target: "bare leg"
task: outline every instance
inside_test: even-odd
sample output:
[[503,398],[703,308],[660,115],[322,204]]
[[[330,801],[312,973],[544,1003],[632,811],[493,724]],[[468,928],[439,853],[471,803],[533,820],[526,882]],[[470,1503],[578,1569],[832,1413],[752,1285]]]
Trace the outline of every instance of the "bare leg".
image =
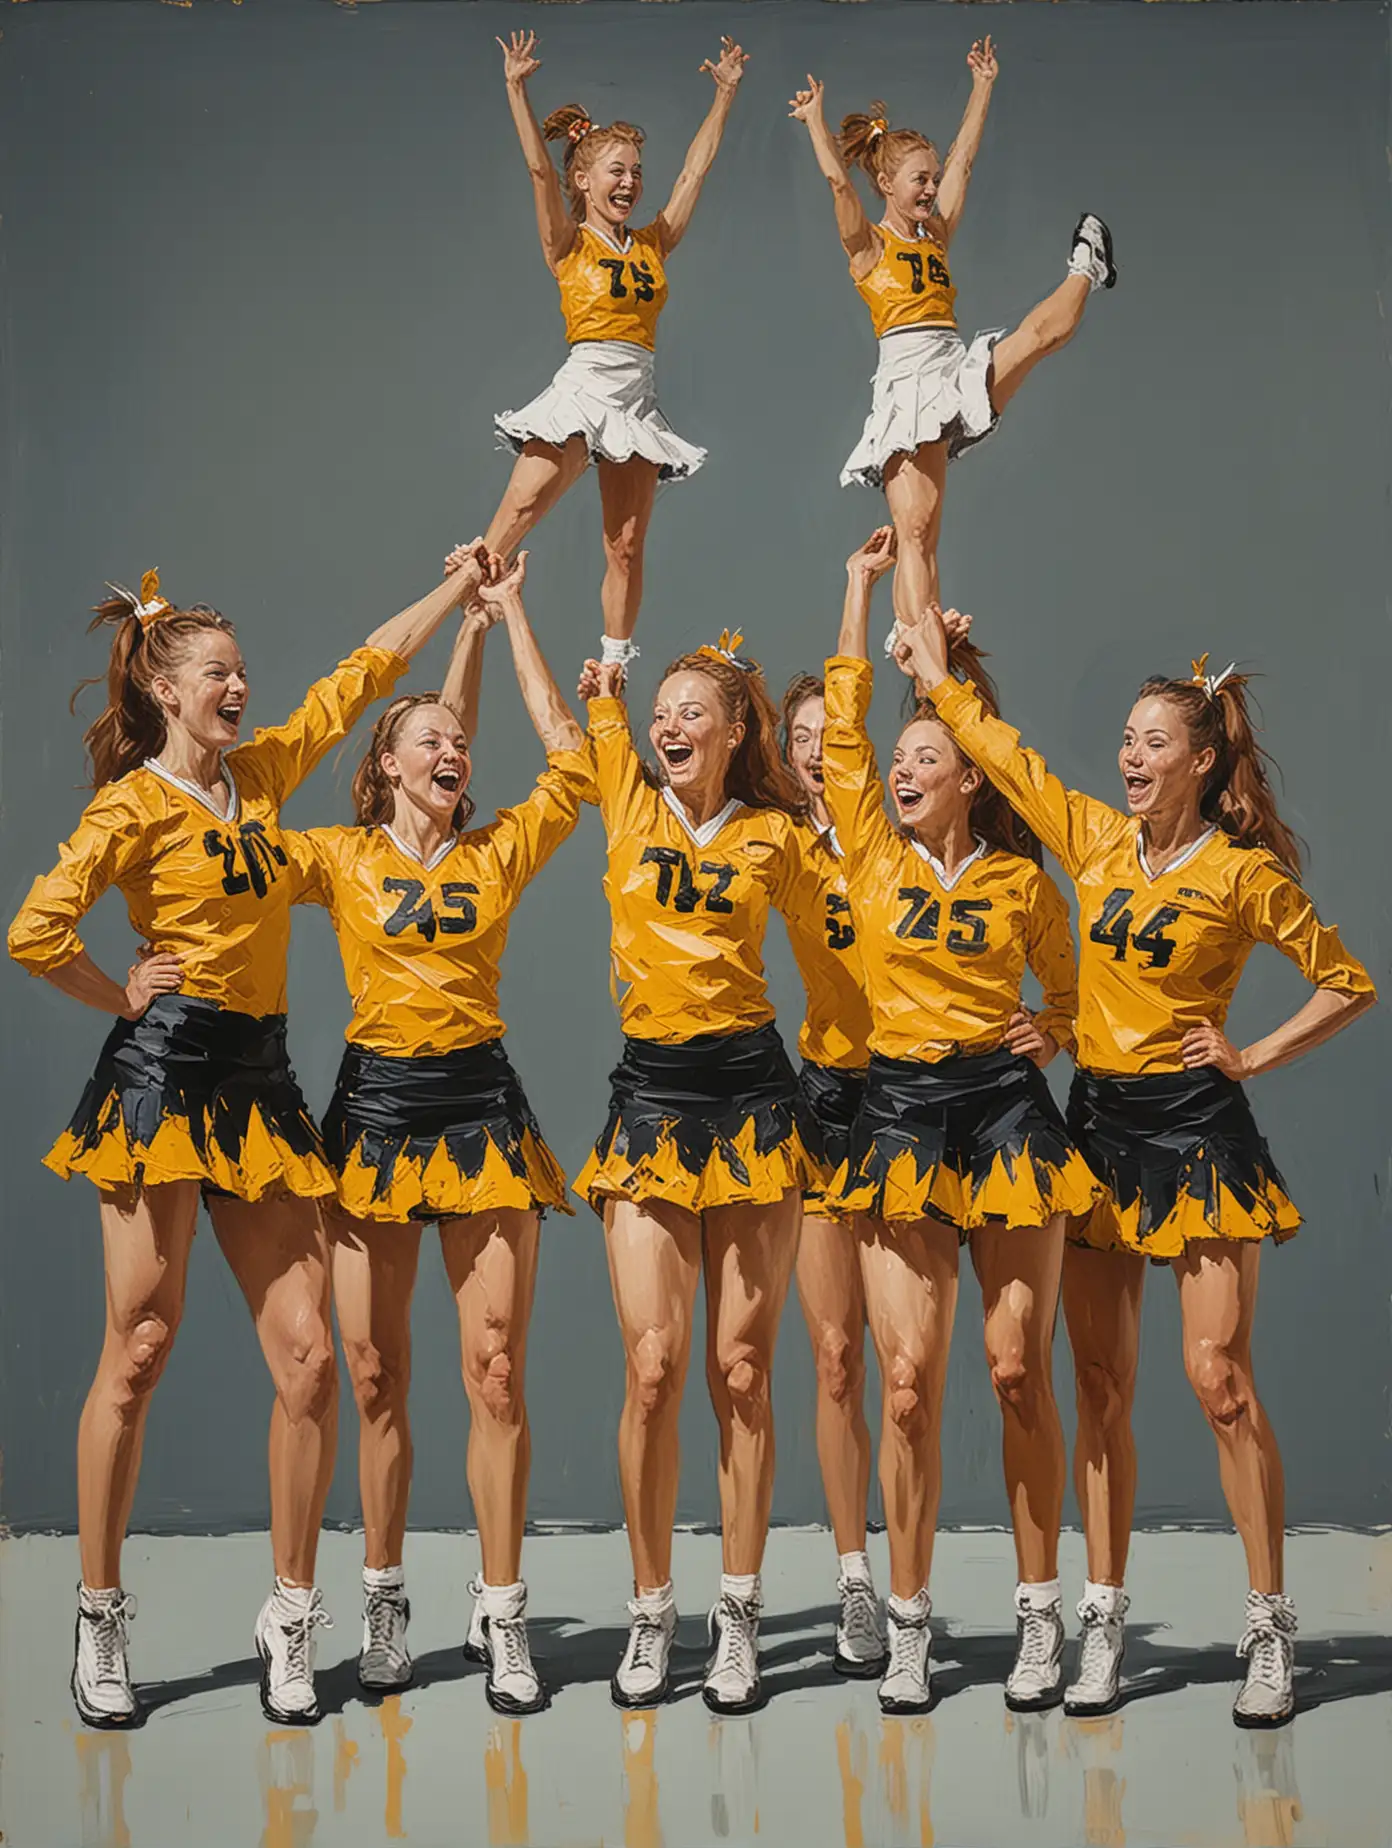
[[672,1540],[680,1464],[679,1414],[690,1351],[692,1309],[701,1274],[702,1246],[700,1217],[656,1200],[639,1204],[618,1199],[605,1205],[605,1232],[612,1289],[626,1356],[626,1392],[619,1428],[619,1470],[637,1593],[656,1591],[670,1581]]
[[871,1465],[871,1440],[864,1410],[864,1348],[866,1317],[856,1236],[850,1225],[820,1217],[803,1217],[796,1267],[797,1286],[813,1349],[817,1378],[816,1441],[825,1495],[838,1553],[863,1551],[866,1543],[866,1514]]
[[529,1481],[530,1431],[525,1402],[526,1343],[534,1294],[540,1222],[536,1211],[500,1208],[494,1212],[444,1220],[440,1226],[442,1253],[459,1314],[463,1376],[470,1407],[467,1476],[479,1529],[484,1584],[510,1586],[518,1580]]
[[583,473],[589,457],[583,437],[572,435],[562,449],[539,441],[528,441],[516,460],[507,490],[484,536],[487,547],[509,558],[521,542]]
[[1186,1373],[1217,1440],[1222,1484],[1228,1506],[1245,1548],[1251,1588],[1267,1594],[1283,1592],[1284,1476],[1278,1445],[1256,1391],[1252,1369],[1251,1342],[1261,1255],[1261,1244],[1209,1239],[1191,1242],[1172,1265],[1179,1288]]
[[1058,1543],[1066,1470],[1063,1435],[1053,1390],[1052,1359],[1063,1250],[1064,1220],[1060,1214],[1042,1230],[991,1225],[971,1232],[971,1251],[982,1291],[986,1354],[1003,1421],[1003,1460],[1021,1583],[1047,1583],[1058,1576]]
[[198,1186],[191,1181],[148,1187],[138,1197],[101,1195],[101,1210],[106,1282],[106,1331],[101,1355],[79,1424],[77,1452],[80,1550],[83,1583],[93,1590],[119,1587],[121,1550],[138,1481],[146,1419],[151,1397],[169,1356],[182,1315],[189,1253],[196,1225]]
[[1027,314],[1017,328],[998,342],[993,352],[989,392],[993,409],[1000,414],[1039,361],[1062,348],[1072,337],[1082,320],[1091,286],[1087,277],[1070,274],[1054,291]]
[[918,623],[926,607],[940,603],[937,551],[948,462],[946,442],[923,443],[912,455],[900,454],[891,459],[884,473],[884,491],[897,536],[898,559],[893,580],[893,601],[896,620],[905,627]]
[[220,1246],[247,1301],[276,1392],[269,1437],[271,1533],[275,1573],[291,1585],[312,1586],[323,1511],[335,1463],[339,1379],[332,1342],[329,1270],[326,1240],[314,1202],[289,1196],[252,1203],[219,1195],[209,1201],[209,1211]]
[[419,1223],[393,1224],[357,1220],[336,1212],[325,1215],[340,1336],[359,1413],[359,1481],[365,1533],[365,1565],[374,1569],[401,1566],[414,1457],[408,1411],[411,1360],[410,1312],[417,1271],[421,1230]]
[[606,570],[600,591],[605,635],[628,640],[634,631],[642,596],[645,541],[658,479],[658,465],[636,457],[620,464],[600,458],[597,463],[602,512]]
[[958,1235],[955,1229],[928,1218],[891,1230],[868,1218],[857,1223],[868,1320],[884,1383],[879,1469],[890,1543],[891,1592],[902,1600],[911,1600],[929,1583],[941,1486],[941,1411],[958,1287]]
[[1065,1246],[1061,1291],[1074,1363],[1078,1422],[1074,1458],[1074,1484],[1086,1536],[1089,1580],[1117,1587],[1124,1583],[1135,1498],[1136,1459],[1131,1420],[1140,1338],[1140,1315],[1146,1260],[1138,1254],[1091,1249],[1071,1243]]
[[770,1206],[745,1203],[708,1210],[703,1219],[707,1299],[707,1381],[720,1433],[719,1483],[722,1518],[722,1570],[736,1576],[760,1571],[771,1509],[775,1451],[770,1382],[777,1333],[796,1257],[802,1197],[792,1189]]

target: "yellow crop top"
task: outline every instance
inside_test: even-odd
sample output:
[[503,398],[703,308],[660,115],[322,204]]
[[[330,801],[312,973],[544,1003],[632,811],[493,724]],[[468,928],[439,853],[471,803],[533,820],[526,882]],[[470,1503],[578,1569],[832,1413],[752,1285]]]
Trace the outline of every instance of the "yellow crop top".
[[627,250],[622,250],[587,225],[581,226],[573,249],[555,266],[568,342],[621,340],[654,351],[657,320],[669,296],[660,239],[654,227],[631,231]]
[[863,277],[853,278],[857,289],[869,308],[876,338],[902,328],[922,326],[955,327],[955,289],[952,284],[946,247],[930,236],[906,240],[882,224],[872,227],[881,247],[876,263]]

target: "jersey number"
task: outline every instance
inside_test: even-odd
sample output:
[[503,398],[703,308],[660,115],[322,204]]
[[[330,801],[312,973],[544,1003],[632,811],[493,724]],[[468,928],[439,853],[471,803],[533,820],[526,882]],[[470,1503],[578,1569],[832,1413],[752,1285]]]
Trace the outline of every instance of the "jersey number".
[[643,853],[640,864],[654,864],[659,868],[656,895],[658,903],[665,907],[670,906],[680,913],[691,914],[703,903],[708,912],[733,913],[734,905],[725,895],[737,869],[729,864],[701,862],[697,870],[704,875],[714,875],[715,883],[704,893],[696,886],[691,865],[682,850],[650,846]]
[[[287,865],[286,851],[277,843],[266,838],[263,824],[253,821],[243,823],[236,835],[224,835],[217,829],[208,829],[203,838],[205,853],[211,858],[223,860],[222,888],[226,894],[235,895],[252,889],[258,899],[263,898],[277,877],[277,868]],[[239,849],[242,868],[238,867]]]
[[[952,900],[949,913],[950,928],[945,939],[945,946],[955,954],[969,956],[984,953],[987,948],[986,915],[993,909],[991,900]],[[898,897],[907,904],[907,909],[896,926],[896,935],[902,939],[937,942],[940,922],[940,900],[923,888],[904,887],[899,889]]]
[[1125,961],[1129,945],[1148,956],[1147,968],[1164,968],[1171,962],[1176,946],[1175,940],[1162,934],[1182,915],[1177,906],[1161,906],[1139,931],[1132,933],[1133,914],[1127,903],[1133,896],[1133,889],[1116,888],[1108,896],[1089,933],[1090,941],[1111,947],[1114,961]]
[[941,286],[949,286],[950,274],[944,263],[935,255],[916,252],[901,252],[896,254],[896,260],[909,266],[911,271],[911,294],[919,295],[925,292],[925,267],[928,279]]
[[388,877],[383,880],[383,891],[388,895],[401,894],[396,909],[384,926],[387,936],[396,938],[413,926],[427,942],[433,942],[438,931],[444,934],[468,934],[477,926],[477,909],[472,899],[478,891],[477,884],[461,882],[449,882],[440,887],[440,903],[459,916],[437,916],[423,882],[402,878]]
[[827,893],[825,926],[828,945],[834,950],[844,950],[854,944],[856,936],[854,925],[850,920],[851,909],[848,899],[837,893]]
[[[655,298],[655,279],[648,264],[629,261],[627,267],[632,282],[634,299],[639,302],[648,302]],[[599,265],[610,272],[609,296],[615,299],[626,298],[629,292],[624,280],[625,262],[619,259],[598,259]]]

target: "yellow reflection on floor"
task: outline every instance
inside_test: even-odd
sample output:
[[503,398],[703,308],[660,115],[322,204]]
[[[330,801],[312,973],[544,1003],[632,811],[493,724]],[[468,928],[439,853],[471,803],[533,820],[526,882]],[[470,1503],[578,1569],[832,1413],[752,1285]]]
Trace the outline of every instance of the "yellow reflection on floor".
[[842,1789],[843,1813],[843,1832],[845,1848],[865,1848],[863,1809],[868,1750],[865,1734],[849,1720],[843,1720],[836,1727],[837,1757]]
[[655,1768],[655,1746],[657,1715],[655,1709],[626,1712],[622,1717],[624,1784],[624,1848],[662,1848],[663,1838],[660,1824],[658,1786]]
[[347,1734],[345,1723],[340,1716],[335,1716],[333,1724],[334,1750],[333,1781],[333,1806],[336,1813],[341,1813],[345,1810],[347,1782],[359,1758],[359,1746]]
[[402,1822],[403,1788],[407,1770],[402,1743],[414,1722],[401,1711],[400,1695],[391,1695],[384,1698],[374,1714],[386,1745],[386,1789],[384,1821],[386,1835],[390,1839],[401,1839],[406,1834]]
[[[312,1838],[319,1818],[313,1803],[314,1750],[312,1732],[299,1728],[265,1733],[258,1752],[258,1775],[265,1818],[260,1848],[305,1848]],[[305,1808],[298,1807],[301,1798],[305,1799]]]
[[130,1848],[130,1836],[124,1814],[124,1787],[132,1769],[128,1739],[118,1733],[78,1732],[74,1738],[80,1773],[80,1802],[83,1848]]
[[490,1848],[526,1848],[529,1841],[528,1782],[520,1752],[522,1721],[514,1719],[490,1729],[484,1759]]
[[1122,1807],[1126,1784],[1111,1761],[1121,1753],[1124,1737],[1124,1722],[1121,1714],[1091,1719],[1063,1719],[1059,1739],[1062,1749],[1082,1766],[1083,1774],[1083,1808],[1086,1848],[1125,1848],[1126,1837]]
[[1237,1754],[1234,1767],[1237,1782],[1238,1812],[1246,1848],[1291,1848],[1297,1840],[1296,1826],[1304,1817],[1297,1781],[1294,1755],[1295,1729],[1290,1725],[1274,1731],[1240,1731],[1237,1736]]

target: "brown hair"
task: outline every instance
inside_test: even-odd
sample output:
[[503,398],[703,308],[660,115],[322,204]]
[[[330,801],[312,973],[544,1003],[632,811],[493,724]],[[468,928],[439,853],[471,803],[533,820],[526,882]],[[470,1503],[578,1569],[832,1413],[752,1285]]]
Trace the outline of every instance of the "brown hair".
[[[463,720],[454,707],[443,700],[440,692],[399,696],[389,704],[375,724],[370,741],[353,777],[351,792],[358,826],[369,827],[391,821],[395,802],[394,790],[381,765],[381,756],[394,750],[404,722],[411,712],[426,706],[436,706],[450,712],[463,729]],[[475,805],[466,788],[461,792],[450,822],[455,831],[463,830],[475,812]]]
[[616,122],[607,126],[595,125],[579,104],[567,104],[548,114],[542,126],[546,141],[564,140],[566,144],[562,156],[562,173],[573,214],[579,221],[585,217],[585,197],[574,181],[577,171],[588,171],[606,147],[616,142],[629,142],[641,152],[645,137],[641,128],[626,122]]
[[811,698],[825,698],[825,681],[811,673],[801,672],[793,677],[784,693],[781,710],[782,720],[779,735],[782,756],[787,762],[790,753],[793,722],[800,707]]
[[664,670],[663,681],[681,672],[696,672],[708,677],[717,689],[727,720],[744,726],[744,734],[726,771],[725,788],[728,795],[753,808],[775,809],[799,819],[805,818],[809,805],[805,792],[779,751],[779,718],[760,667],[753,660],[739,667],[711,653],[696,651],[677,658]]
[[1137,698],[1158,697],[1175,706],[1185,724],[1190,746],[1196,753],[1212,748],[1216,759],[1202,791],[1200,806],[1203,819],[1218,826],[1240,847],[1266,847],[1295,878],[1302,871],[1303,843],[1279,815],[1268,771],[1276,765],[1258,741],[1246,694],[1247,676],[1231,674],[1211,694],[1200,681],[1151,676],[1140,687]]
[[[1015,854],[1042,865],[1042,847],[1037,837],[983,772],[981,783],[971,800],[970,828],[994,850]],[[995,718],[1002,717],[999,695],[994,680],[986,669],[982,652],[966,638],[952,640],[947,658],[950,675],[973,686],[985,711]],[[906,713],[906,725],[921,719],[937,719],[938,715],[931,699],[919,699],[914,693],[911,713]],[[953,747],[962,763],[971,767],[972,761],[949,732]]]
[[[128,596],[116,595],[97,605],[88,633],[107,625],[116,626],[106,675],[107,707],[84,733],[93,790],[99,790],[162,751],[167,737],[166,715],[151,689],[156,677],[170,677],[188,657],[194,637],[211,631],[235,638],[233,627],[219,612],[203,603],[165,611],[146,625],[136,613]],[[79,695],[89,686],[100,684],[100,676],[81,681],[69,704],[74,712]]]
[[892,128],[888,126],[886,105],[879,100],[871,103],[869,113],[847,115],[843,120],[837,142],[842,157],[848,164],[861,166],[879,190],[879,181],[895,171],[905,157],[921,147],[936,156],[936,146],[917,130]]

